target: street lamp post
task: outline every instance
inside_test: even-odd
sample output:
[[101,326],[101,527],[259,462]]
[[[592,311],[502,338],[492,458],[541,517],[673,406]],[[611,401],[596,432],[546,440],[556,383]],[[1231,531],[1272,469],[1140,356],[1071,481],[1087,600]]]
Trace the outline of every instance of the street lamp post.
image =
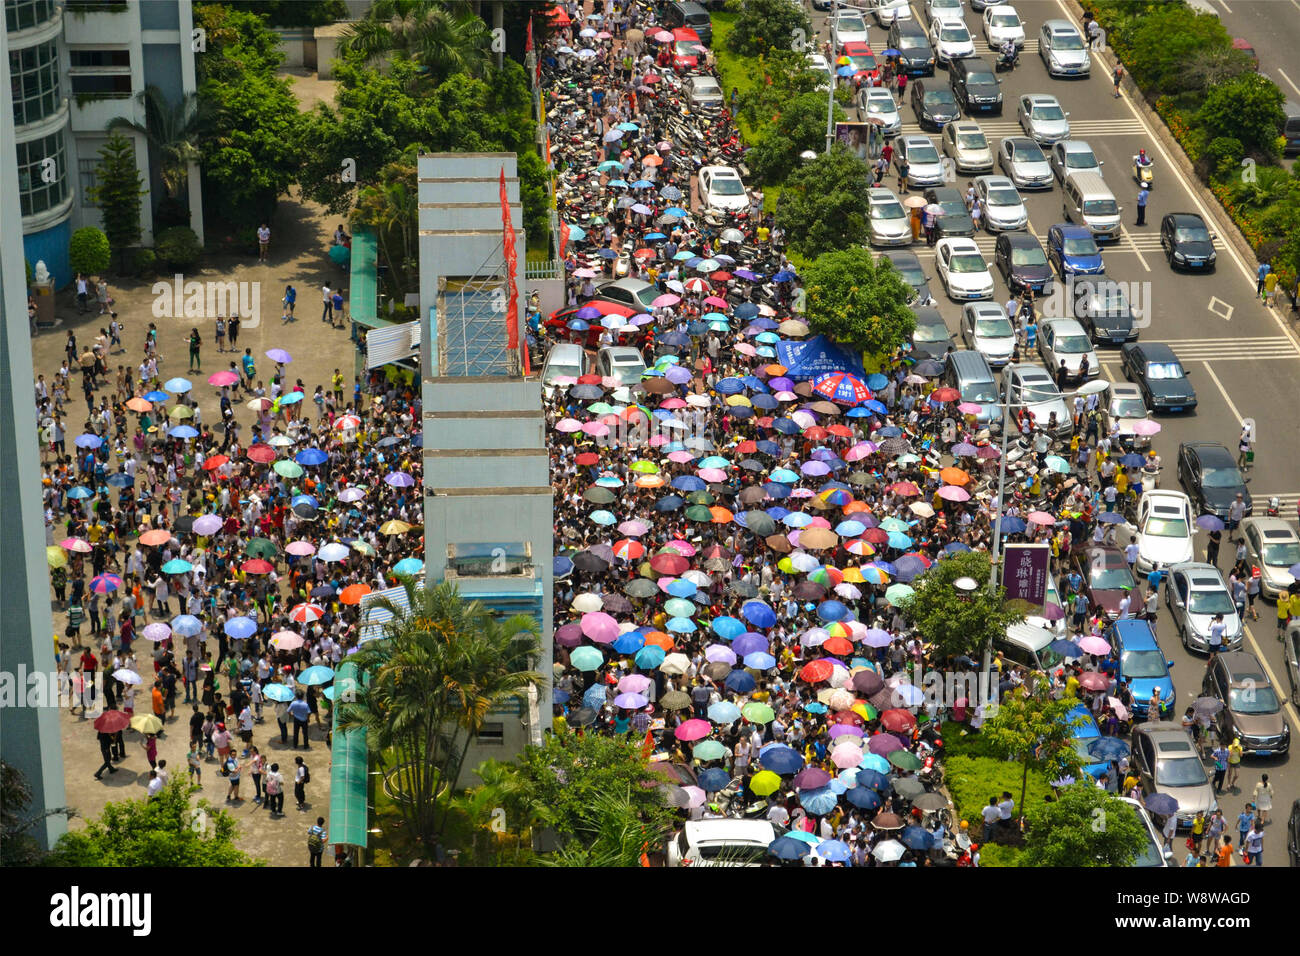
[[[829,154],[832,148],[835,134],[834,125],[834,111],[837,76],[834,63],[835,58],[834,51],[835,43],[832,35],[831,40],[831,55],[828,60],[829,83],[826,140],[825,153]],[[838,11],[838,0],[832,0],[828,25],[828,35],[834,28],[835,19]]]

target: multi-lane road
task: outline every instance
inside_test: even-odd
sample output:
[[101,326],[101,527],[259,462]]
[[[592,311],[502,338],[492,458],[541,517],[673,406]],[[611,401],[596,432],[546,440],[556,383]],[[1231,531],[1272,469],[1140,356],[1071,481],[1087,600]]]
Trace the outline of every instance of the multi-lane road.
[[[1180,441],[1215,440],[1234,450],[1243,418],[1255,419],[1258,455],[1249,476],[1258,514],[1273,494],[1281,498],[1283,515],[1294,521],[1300,494],[1300,438],[1291,407],[1300,384],[1300,343],[1293,324],[1279,309],[1268,309],[1255,295],[1255,262],[1242,257],[1234,245],[1217,241],[1218,268],[1210,274],[1172,273],[1160,248],[1157,229],[1165,212],[1198,212],[1221,237],[1227,224],[1221,210],[1204,205],[1190,187],[1189,172],[1164,149],[1126,93],[1115,99],[1106,65],[1096,56],[1089,79],[1050,79],[1037,51],[1037,32],[1046,18],[1072,18],[1064,3],[1047,0],[1014,3],[1026,25],[1027,45],[1016,70],[1003,76],[1004,114],[979,121],[995,151],[1002,136],[1021,135],[1014,106],[1022,93],[1050,93],[1070,114],[1071,138],[1087,140],[1104,164],[1104,177],[1124,209],[1124,236],[1104,251],[1107,277],[1137,285],[1150,320],[1140,339],[1169,343],[1190,372],[1200,402],[1194,414],[1162,417],[1163,430],[1153,441],[1166,466],[1163,486],[1177,485],[1173,467]],[[1261,70],[1276,77],[1287,92],[1300,78],[1286,69],[1300,43],[1300,0],[1214,0],[1231,34],[1249,38],[1262,58]],[[1158,629],[1164,649],[1176,663],[1173,672],[1182,710],[1199,693],[1205,662],[1181,648],[1163,606]],[[1260,621],[1248,623],[1246,648],[1259,656],[1284,694],[1288,685],[1272,604],[1260,604]],[[1300,760],[1285,756],[1246,761],[1241,783],[1252,788],[1262,772],[1269,772],[1277,794],[1278,817],[1300,793]],[[1023,191],[1033,233],[1042,238],[1062,217],[1062,192],[1055,183],[1050,191]],[[1136,227],[1136,184],[1131,173],[1131,157],[1144,147],[1155,159],[1155,180],[1144,227]],[[942,286],[932,274],[931,288],[952,332],[958,331],[959,307],[943,297]],[[1265,855],[1266,863],[1286,865],[1279,827],[1273,827]],[[1117,350],[1101,351],[1102,375],[1122,382]],[[978,14],[968,10],[965,18],[979,54],[987,56]],[[1226,815],[1233,820],[1248,798],[1246,792],[1220,797]],[[905,133],[921,132],[907,104],[901,104]],[[812,12],[820,41],[828,38],[827,13]],[[874,50],[884,49],[886,32],[872,24],[871,41]],[[1287,721],[1300,733],[1300,713],[1288,704]],[[923,244],[913,247],[927,267],[933,260]],[[995,270],[997,302],[1009,296]],[[923,3],[912,2],[913,16],[925,24]],[[991,261],[992,238],[980,237],[979,244]],[[1221,568],[1231,561],[1232,549],[1225,545]],[[970,177],[959,176],[956,184],[964,193]],[[946,70],[937,67],[937,81],[946,82]]]

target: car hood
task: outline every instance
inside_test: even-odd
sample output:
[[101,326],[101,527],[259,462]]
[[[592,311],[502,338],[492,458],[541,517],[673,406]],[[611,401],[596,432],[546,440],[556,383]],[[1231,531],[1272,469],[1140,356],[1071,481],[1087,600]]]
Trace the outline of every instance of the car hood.
[[980,82],[967,83],[967,94],[972,99],[984,99],[991,98],[995,99],[1001,97],[1001,90],[999,85],[990,83]]
[[1103,257],[1099,254],[1086,256],[1078,255],[1063,254],[1063,261],[1075,271],[1089,273],[1099,273],[1103,271]]
[[1202,811],[1208,816],[1217,805],[1212,786],[1208,782],[1184,787],[1175,787],[1158,783],[1159,792],[1167,793],[1177,799],[1179,807],[1177,812],[1179,819],[1189,820],[1193,818],[1197,811]]
[[911,229],[909,220],[905,218],[897,218],[895,219],[879,219],[870,221],[872,230],[884,235],[900,235],[904,233],[910,233]]
[[987,287],[992,285],[991,273],[987,270],[981,272],[948,272],[949,284],[964,289],[978,289]]
[[1164,566],[1193,560],[1193,550],[1190,538],[1179,538],[1150,535],[1142,535],[1139,539],[1139,549],[1142,556],[1149,562],[1158,562]]
[[1049,55],[1059,63],[1069,66],[1077,65],[1081,65],[1087,62],[1089,58],[1086,50],[1052,50]]
[[1185,378],[1179,379],[1170,379],[1148,380],[1147,384],[1153,396],[1163,399],[1170,400],[1185,399],[1189,401],[1195,397],[1195,393],[1189,381]]
[[1098,605],[1112,616],[1116,616],[1119,611],[1119,607],[1125,592],[1121,590],[1095,590],[1091,591],[1093,602]]
[[[959,157],[968,162],[977,163],[993,164],[993,157],[991,149],[987,147],[983,148],[973,148],[969,149],[958,146],[956,149]],[[1011,207],[997,207],[1003,209],[1013,208]]]
[[1214,255],[1213,243],[1196,241],[1177,243],[1174,249],[1175,253],[1181,253],[1185,258],[1200,259],[1207,259]]
[[1296,580],[1287,569],[1280,566],[1261,565],[1261,576],[1271,587],[1280,588],[1289,588]]
[[1053,174],[1049,163],[1044,161],[1013,158],[1012,163],[1013,167],[1020,175],[1033,178],[1049,177]]
[[1134,700],[1145,703],[1150,700],[1153,692],[1159,690],[1162,702],[1174,700],[1175,690],[1172,680],[1167,676],[1157,678],[1132,678],[1130,687]]
[[1087,355],[1089,358],[1089,368],[1095,371],[1098,367],[1098,359],[1095,353],[1090,352],[1088,353],[1076,353],[1058,354],[1055,359],[1059,366],[1060,361],[1064,360],[1067,369],[1072,373],[1078,372],[1081,366],[1083,358]]
[[[1208,636],[1210,627],[1213,621],[1214,615],[1209,614],[1187,613],[1185,618],[1188,626],[1193,632],[1200,636]],[[1234,612],[1232,616],[1225,615],[1224,620],[1225,629],[1224,636],[1225,642],[1231,642],[1241,634],[1241,620]]]
[[974,229],[973,220],[967,215],[946,215],[940,217],[938,221],[939,228],[947,235],[974,235]]
[[937,174],[942,172],[942,166],[941,162],[928,162],[914,161],[909,158],[908,161],[910,174],[914,176]]
[[1243,493],[1243,501],[1248,508],[1251,504],[1251,498],[1242,485],[1229,488],[1203,487],[1202,492],[1206,504],[1214,513],[1225,516],[1234,501],[1237,493]]
[[1125,314],[1103,315],[1090,317],[1093,327],[1100,331],[1112,333],[1122,333],[1126,334],[1133,330],[1133,319],[1131,315]]
[[1010,265],[1010,274],[1023,281],[1036,282],[1045,281],[1051,278],[1053,272],[1049,263],[1044,263],[1035,265]]
[[960,115],[960,110],[956,106],[941,104],[932,104],[924,107],[925,114],[937,120],[948,122],[956,120]]
[[974,340],[976,350],[992,355],[1010,355],[1014,350],[1016,342],[1015,337],[988,337],[975,335]]
[[1271,714],[1242,714],[1234,711],[1232,715],[1235,730],[1241,735],[1252,737],[1271,737],[1280,736],[1284,731],[1284,720],[1280,710]]
[[1030,123],[1031,127],[1043,136],[1062,137],[1069,135],[1069,125],[1067,120],[1044,120],[1031,118]]

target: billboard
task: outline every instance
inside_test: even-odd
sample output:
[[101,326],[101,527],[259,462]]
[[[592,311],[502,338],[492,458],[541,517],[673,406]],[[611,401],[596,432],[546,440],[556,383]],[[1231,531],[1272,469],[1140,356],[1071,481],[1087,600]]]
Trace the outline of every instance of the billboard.
[[1023,600],[1034,608],[1031,613],[1043,615],[1051,555],[1050,546],[1044,543],[1032,544],[1017,543],[1004,545],[1002,583],[1006,591],[1006,600]]
[[837,122],[835,135],[836,141],[846,146],[862,160],[869,163],[874,160],[878,152],[879,146],[871,123],[863,122]]

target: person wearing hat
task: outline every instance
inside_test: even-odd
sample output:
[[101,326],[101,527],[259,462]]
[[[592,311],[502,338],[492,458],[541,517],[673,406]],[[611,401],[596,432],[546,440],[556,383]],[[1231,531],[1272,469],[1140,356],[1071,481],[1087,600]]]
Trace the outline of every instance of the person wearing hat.
[[1240,737],[1235,736],[1228,746],[1228,772],[1225,786],[1229,789],[1235,789],[1237,779],[1244,750]]
[[1136,226],[1145,226],[1146,222],[1145,217],[1147,204],[1149,196],[1149,190],[1146,183],[1142,183],[1139,192],[1137,199],[1137,215]]

